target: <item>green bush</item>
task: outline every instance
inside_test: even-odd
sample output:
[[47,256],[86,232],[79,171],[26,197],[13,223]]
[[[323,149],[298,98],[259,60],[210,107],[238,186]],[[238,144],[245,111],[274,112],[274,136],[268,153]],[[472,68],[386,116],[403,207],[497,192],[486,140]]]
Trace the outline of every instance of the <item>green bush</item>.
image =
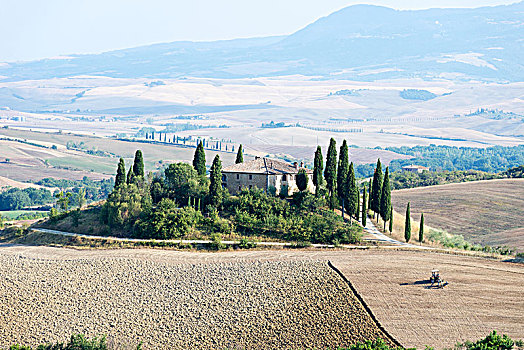
[[202,214],[198,211],[191,207],[178,208],[174,200],[163,198],[160,202],[155,210],[142,220],[138,221],[135,226],[135,235],[140,238],[170,239],[183,237],[192,231],[203,219]]
[[[80,334],[76,334],[71,336],[70,340],[66,343],[57,343],[53,344],[49,343],[40,345],[35,348],[37,350],[107,350],[108,347],[105,336],[99,338],[87,339],[84,335]],[[17,344],[12,346],[8,349],[13,350],[32,350],[31,346],[22,346]],[[136,348],[139,349],[140,345]]]

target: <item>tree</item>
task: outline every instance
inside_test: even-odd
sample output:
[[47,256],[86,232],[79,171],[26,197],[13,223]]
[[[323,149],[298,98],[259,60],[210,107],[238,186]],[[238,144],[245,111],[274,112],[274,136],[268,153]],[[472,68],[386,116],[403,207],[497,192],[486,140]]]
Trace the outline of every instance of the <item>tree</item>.
[[346,183],[347,192],[346,196],[347,200],[347,207],[346,209],[348,214],[353,217],[358,217],[357,209],[358,211],[358,190],[356,182],[353,163],[351,162],[348,172]]
[[63,211],[67,212],[69,207],[70,201],[71,198],[73,194],[70,192],[65,193],[62,191],[59,192],[59,193],[54,196],[57,198],[57,206]]
[[134,180],[135,176],[134,177],[133,166],[131,165],[128,171],[127,176],[126,182],[127,184],[131,184]]
[[313,178],[313,183],[315,186],[315,195],[318,196],[319,194],[319,190],[323,183],[323,174],[322,176],[323,168],[323,158],[321,148],[320,146],[317,146],[317,149],[315,153],[314,163]]
[[343,207],[347,199],[346,194],[347,196],[347,178],[349,170],[349,162],[348,147],[345,139],[341,147],[340,146],[340,151],[338,164],[337,175],[337,187],[338,195],[341,200]]
[[325,178],[330,197],[330,209],[334,209],[334,192],[336,188],[337,170],[337,157],[336,142],[332,137],[331,139],[326,158],[326,167],[324,171],[324,178]]
[[384,232],[386,228],[386,222],[390,219],[391,209],[391,193],[389,181],[389,167],[388,167],[385,174],[382,187],[382,193],[380,199],[381,200],[380,207],[380,215],[384,221]]
[[425,214],[421,213],[420,225],[419,232],[419,242],[423,242],[424,236],[424,215]]
[[356,215],[355,219],[358,221],[359,220],[360,212],[360,191],[357,190],[357,206]]
[[370,209],[371,209],[376,213],[380,213],[381,198],[382,190],[382,180],[383,182],[381,164],[380,159],[378,159],[376,168],[374,174],[372,187],[371,200],[371,205]]
[[368,202],[367,209],[371,209],[371,205],[372,189],[372,181],[370,178],[369,182],[368,191]]
[[77,194],[76,193],[76,198],[78,206],[80,209],[86,204],[86,192],[85,188],[80,188]]
[[143,178],[145,174],[144,171],[144,165],[143,156],[141,150],[137,150],[135,154],[134,162],[133,167],[133,172],[136,178],[137,177],[141,177]]
[[364,227],[366,226],[367,212],[367,200],[366,196],[367,192],[365,187],[364,186],[362,205],[362,226]]
[[206,160],[205,153],[202,141],[200,141],[195,151],[194,157],[193,160],[193,166],[197,172],[200,176],[205,176],[206,174]]
[[117,173],[115,179],[115,185],[114,187],[116,188],[126,183],[125,163],[122,157],[120,160],[117,169]]
[[214,158],[210,171],[210,175],[209,196],[211,205],[217,207],[221,204],[223,192],[222,185],[222,167],[220,158],[218,154]]
[[302,192],[306,190],[308,185],[308,181],[309,179],[306,170],[302,168],[302,169],[299,170],[297,175],[296,178],[296,182],[298,189]]
[[392,233],[393,227],[393,207],[391,206],[390,216],[389,223],[389,232]]
[[237,164],[242,163],[244,162],[243,157],[243,148],[241,143],[240,145],[237,152],[235,163]]
[[408,202],[406,211],[405,228],[405,232],[404,234],[406,242],[410,242],[409,241],[411,237],[411,230],[410,211],[410,203]]

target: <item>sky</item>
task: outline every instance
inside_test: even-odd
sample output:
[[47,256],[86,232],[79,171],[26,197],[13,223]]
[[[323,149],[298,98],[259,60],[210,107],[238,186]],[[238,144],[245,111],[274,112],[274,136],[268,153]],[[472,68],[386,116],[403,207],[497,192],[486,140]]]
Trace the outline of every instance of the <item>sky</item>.
[[347,6],[364,3],[379,5],[400,9],[420,9],[436,7],[468,7],[491,6],[513,3],[517,0],[327,0],[320,1],[316,0],[0,0],[0,62],[42,59],[63,56],[69,54],[95,53],[156,43],[186,40],[204,41],[291,34],[320,18]]

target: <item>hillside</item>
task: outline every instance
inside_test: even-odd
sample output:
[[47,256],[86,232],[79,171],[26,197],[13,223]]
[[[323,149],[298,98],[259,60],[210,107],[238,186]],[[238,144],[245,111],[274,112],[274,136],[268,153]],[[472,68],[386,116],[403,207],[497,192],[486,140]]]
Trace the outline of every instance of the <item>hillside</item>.
[[[192,42],[174,42],[114,51],[96,55],[71,55],[64,59],[49,59],[32,62],[17,62],[0,65],[0,76],[6,76],[9,81],[85,75],[104,75],[114,77],[125,77],[174,78],[184,76],[202,76],[222,78],[268,76],[300,74],[329,76],[334,73],[339,77],[368,81],[404,77],[418,77],[430,79],[453,75],[460,79],[473,79],[508,81],[523,81],[524,69],[520,61],[523,46],[518,43],[524,35],[521,16],[524,6],[522,2],[513,5],[467,9],[434,9],[414,11],[397,11],[389,8],[367,5],[350,6],[321,19],[288,36],[198,43]],[[9,95],[9,89],[3,89],[2,94]]]
[[407,202],[411,202],[411,215],[416,221],[420,217],[420,213],[424,211],[425,225],[445,230],[450,233],[462,235],[471,242],[494,246],[506,246],[518,248],[519,251],[524,251],[524,227],[522,218],[524,214],[524,179],[502,179],[424,187],[394,191],[392,193],[392,203],[396,211],[404,212]]

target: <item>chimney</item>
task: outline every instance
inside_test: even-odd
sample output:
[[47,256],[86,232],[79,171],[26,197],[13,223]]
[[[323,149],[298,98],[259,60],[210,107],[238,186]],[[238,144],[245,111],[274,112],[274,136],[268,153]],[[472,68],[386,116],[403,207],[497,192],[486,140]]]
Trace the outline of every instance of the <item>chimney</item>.
[[298,170],[298,162],[294,162],[293,164],[295,169]]

